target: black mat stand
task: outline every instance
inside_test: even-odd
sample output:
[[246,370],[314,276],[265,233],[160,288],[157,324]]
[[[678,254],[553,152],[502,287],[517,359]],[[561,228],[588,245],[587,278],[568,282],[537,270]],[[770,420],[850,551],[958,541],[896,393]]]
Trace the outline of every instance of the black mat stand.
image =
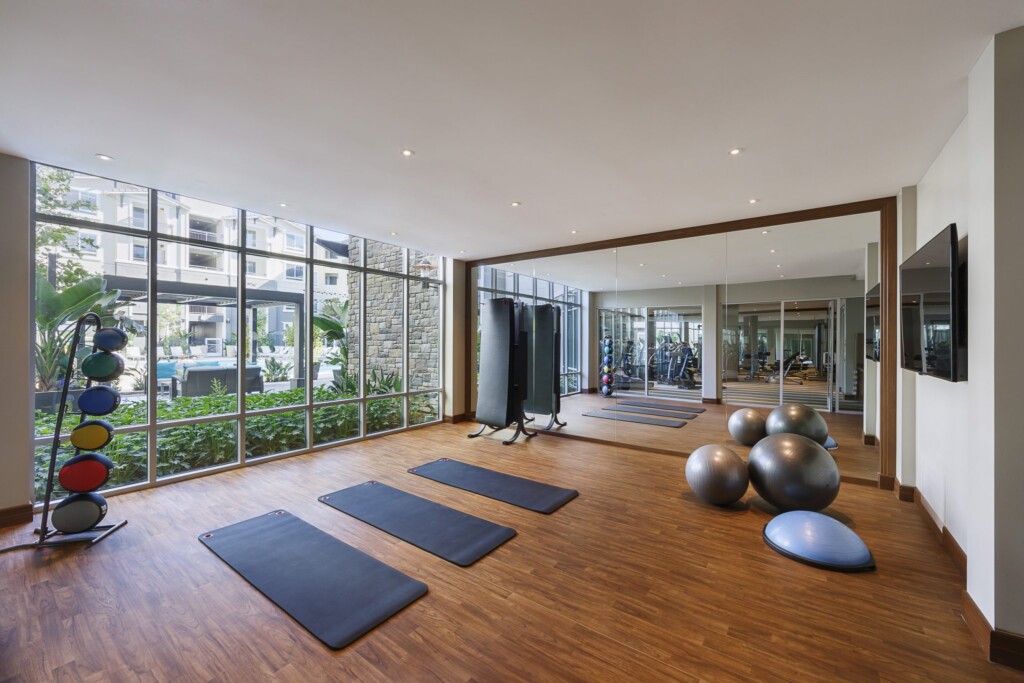
[[559,420],[561,386],[560,329],[561,309],[551,304],[541,304],[533,306],[526,305],[524,309],[525,329],[527,333],[527,364],[527,394],[525,398],[524,411],[535,415],[551,415],[548,424],[540,429],[550,430],[556,425],[563,427],[568,423]]
[[501,443],[508,445],[514,442],[523,434],[528,438],[536,435],[526,429],[527,418],[522,407],[527,391],[526,352],[526,333],[523,322],[523,306],[510,298],[498,298],[484,301],[480,309],[481,338],[480,343],[480,369],[475,420],[481,424],[480,430],[467,436],[473,438],[479,437],[489,428],[492,432],[506,429],[514,424],[516,428],[515,435]]
[[320,501],[342,512],[461,567],[471,565],[516,535],[516,531],[376,481],[371,481],[321,496]]
[[426,585],[379,561],[283,510],[277,510],[260,516],[200,535],[199,540],[248,582],[331,649],[342,649],[427,593]]

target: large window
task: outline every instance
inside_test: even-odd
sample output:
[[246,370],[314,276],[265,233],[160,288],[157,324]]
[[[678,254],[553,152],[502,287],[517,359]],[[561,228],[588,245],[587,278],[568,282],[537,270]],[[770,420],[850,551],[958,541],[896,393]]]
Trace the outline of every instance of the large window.
[[[56,168],[36,164],[35,245],[35,377],[37,492],[42,489],[59,392],[67,381],[73,398],[85,385],[80,376],[65,377],[67,341],[76,318],[87,310],[99,310],[106,324],[122,327],[129,335],[124,374],[116,381],[123,405],[109,417],[117,437],[104,451],[116,464],[107,488],[154,484],[196,471],[213,470],[440,420],[441,395],[443,261],[439,257],[292,221]],[[65,436],[75,420],[65,420]]]
[[477,268],[478,304],[486,299],[507,297],[528,304],[551,304],[561,309],[561,393],[565,395],[580,392],[582,387],[581,368],[582,350],[581,346],[582,332],[582,290],[530,276],[488,266]]

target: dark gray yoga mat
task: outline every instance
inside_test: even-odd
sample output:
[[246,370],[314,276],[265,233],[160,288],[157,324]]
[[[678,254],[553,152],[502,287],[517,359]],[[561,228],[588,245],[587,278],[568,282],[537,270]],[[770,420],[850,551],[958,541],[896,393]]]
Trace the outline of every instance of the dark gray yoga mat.
[[267,514],[200,535],[199,540],[252,585],[330,648],[342,649],[425,594],[428,586],[384,564],[283,510],[278,510]]
[[635,414],[643,414],[689,420],[699,416],[695,413],[684,413],[676,411],[655,409],[653,408],[644,408],[633,406],[617,405],[604,408],[605,411],[621,412]]
[[319,497],[321,502],[450,562],[463,566],[469,566],[516,535],[516,531],[375,481],[371,481]]
[[583,413],[584,416],[628,422],[668,427],[677,428],[683,427],[687,422],[680,420],[624,413],[594,412]]
[[549,515],[579,495],[577,491],[558,487],[464,463],[446,458],[441,459],[407,470],[411,473],[523,508]]
[[632,400],[626,400],[624,401],[618,401],[619,405],[635,406],[692,413],[702,413],[707,410],[703,408],[678,405],[673,405],[662,403],[656,403]]

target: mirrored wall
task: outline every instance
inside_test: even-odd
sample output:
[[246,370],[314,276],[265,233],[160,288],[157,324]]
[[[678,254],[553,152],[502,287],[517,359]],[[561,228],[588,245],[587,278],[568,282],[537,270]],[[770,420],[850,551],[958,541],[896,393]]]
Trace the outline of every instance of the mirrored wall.
[[[878,342],[877,305],[869,295],[878,283],[879,213],[872,213],[486,265],[473,269],[478,314],[481,302],[503,297],[523,304],[556,303],[571,313],[563,318],[563,338],[575,342],[562,348],[578,370],[578,383],[563,383],[559,418],[567,424],[544,431],[545,415],[526,415],[545,436],[567,436],[630,446],[667,454],[685,454],[705,443],[730,443],[746,454],[726,432],[727,416],[740,405],[768,412],[783,402],[799,402],[823,413],[840,445],[833,453],[847,479],[870,481],[878,476],[878,450],[864,444],[874,422],[872,398],[877,391],[878,369],[872,353]],[[540,293],[573,292],[566,300]]]

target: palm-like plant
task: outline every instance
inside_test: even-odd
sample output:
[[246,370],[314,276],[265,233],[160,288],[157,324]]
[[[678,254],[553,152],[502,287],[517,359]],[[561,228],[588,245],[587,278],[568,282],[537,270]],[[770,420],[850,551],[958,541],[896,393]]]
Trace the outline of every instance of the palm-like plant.
[[336,350],[334,354],[338,359],[340,365],[347,366],[348,359],[347,338],[347,320],[349,312],[350,301],[340,302],[334,298],[323,303],[321,313],[313,316],[313,325],[324,333],[324,338],[326,342],[333,344]]
[[36,291],[35,320],[37,331],[34,353],[38,391],[51,391],[59,389],[64,378],[68,361],[68,352],[74,333],[74,322],[82,315],[88,312],[97,312],[105,326],[116,326],[132,334],[144,333],[144,328],[125,314],[118,302],[120,290],[106,290],[106,281],[100,277],[89,277],[63,290],[57,290],[44,275],[36,274]]

